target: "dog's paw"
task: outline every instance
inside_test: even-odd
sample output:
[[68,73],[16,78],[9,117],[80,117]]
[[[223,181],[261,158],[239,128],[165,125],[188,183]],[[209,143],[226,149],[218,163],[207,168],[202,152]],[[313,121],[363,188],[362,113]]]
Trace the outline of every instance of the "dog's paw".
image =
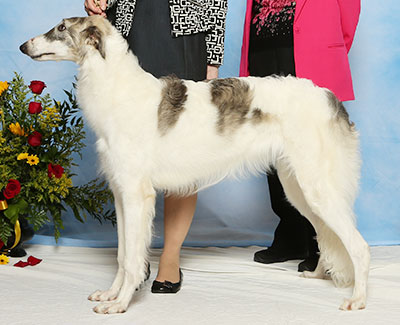
[[300,277],[316,279],[326,279],[326,278],[325,274],[316,271],[312,272],[308,271],[303,271],[300,275]]
[[127,305],[120,302],[105,302],[98,305],[93,308],[93,311],[99,314],[110,314],[123,313],[126,311],[127,307]]
[[359,297],[361,298],[353,299],[345,299],[343,303],[339,308],[339,309],[344,310],[356,310],[365,309],[366,305],[366,299],[363,297]]
[[116,299],[119,293],[111,290],[104,291],[98,290],[92,294],[88,297],[88,300],[93,301],[112,301]]

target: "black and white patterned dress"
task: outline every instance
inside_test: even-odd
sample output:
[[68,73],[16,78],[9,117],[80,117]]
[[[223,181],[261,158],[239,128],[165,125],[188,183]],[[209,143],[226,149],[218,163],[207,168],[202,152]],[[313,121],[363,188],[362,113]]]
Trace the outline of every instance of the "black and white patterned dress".
[[[213,65],[220,65],[223,63],[225,23],[227,8],[227,0],[163,0],[169,4],[170,32],[173,37],[192,35],[200,33],[205,33],[207,53],[207,63]],[[143,0],[108,0],[109,7],[114,7],[115,14],[114,19],[114,24],[119,31],[127,38],[131,32],[132,24],[136,20],[138,13],[138,2]],[[166,7],[160,1],[156,7],[160,5]],[[147,2],[153,0],[144,0]]]

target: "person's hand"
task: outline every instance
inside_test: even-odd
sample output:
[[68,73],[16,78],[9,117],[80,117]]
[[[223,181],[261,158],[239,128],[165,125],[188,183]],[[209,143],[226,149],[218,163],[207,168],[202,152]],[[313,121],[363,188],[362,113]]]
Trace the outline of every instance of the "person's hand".
[[208,65],[207,66],[207,77],[206,75],[207,80],[218,78],[218,66]]
[[105,17],[106,16],[105,12],[107,3],[107,0],[85,0],[84,3],[85,10],[89,16],[96,15],[101,15]]

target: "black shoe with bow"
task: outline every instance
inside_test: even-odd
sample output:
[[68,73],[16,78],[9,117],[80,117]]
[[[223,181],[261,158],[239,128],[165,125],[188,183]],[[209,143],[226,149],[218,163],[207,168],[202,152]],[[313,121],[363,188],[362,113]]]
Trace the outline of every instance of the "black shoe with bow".
[[179,269],[180,280],[176,283],[172,283],[169,281],[160,282],[155,280],[153,282],[151,290],[152,293],[164,293],[162,294],[171,293],[177,293],[181,288],[182,281],[183,275],[181,271],[181,269]]

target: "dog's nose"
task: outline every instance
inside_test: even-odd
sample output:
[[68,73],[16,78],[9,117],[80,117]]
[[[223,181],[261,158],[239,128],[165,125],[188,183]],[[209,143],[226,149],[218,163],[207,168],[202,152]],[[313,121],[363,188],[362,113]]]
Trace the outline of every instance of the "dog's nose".
[[26,42],[22,44],[19,48],[22,53],[27,54],[27,42]]

